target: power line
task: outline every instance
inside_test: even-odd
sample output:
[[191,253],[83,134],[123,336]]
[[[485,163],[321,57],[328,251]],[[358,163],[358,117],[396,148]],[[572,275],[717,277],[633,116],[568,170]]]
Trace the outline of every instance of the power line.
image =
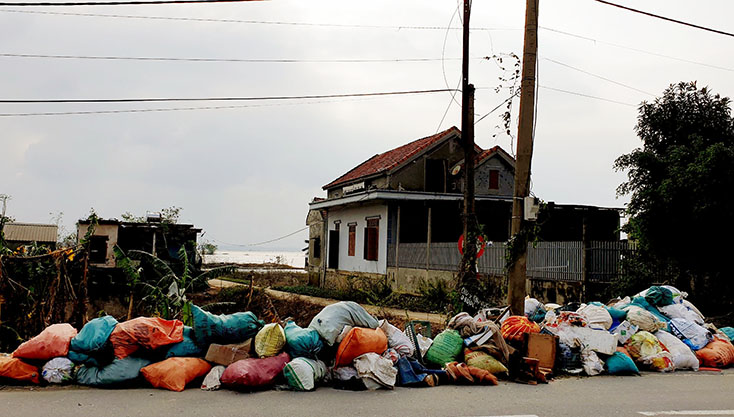
[[28,100],[0,100],[0,104],[36,104],[43,103],[47,104],[56,103],[120,103],[143,102],[182,102],[205,101],[261,101],[284,100],[318,99],[329,98],[365,97],[384,96],[427,94],[454,91],[450,89],[434,89],[432,90],[417,90],[390,92],[358,93],[320,95],[284,96],[244,97],[218,97],[196,98],[136,98],[114,99],[50,99]]
[[518,95],[519,95],[520,91],[519,88],[516,92],[506,99],[501,103],[487,113],[482,116],[477,120],[474,123],[475,125],[488,116],[493,113],[509,101],[511,100]]
[[351,59],[266,59],[244,58],[217,58],[167,57],[113,56],[62,55],[54,54],[28,54],[0,53],[0,57],[19,58],[71,59],[92,60],[120,60],[143,61],[198,62],[226,62],[249,63],[380,63],[403,62],[432,62],[444,60],[460,60],[461,58],[392,58],[365,59],[361,58]]
[[14,6],[23,7],[46,6],[108,6],[131,5],[152,5],[175,4],[213,3],[232,3],[241,2],[262,1],[260,0],[157,0],[140,0],[138,1],[113,1],[91,2],[62,2],[58,3],[50,2],[0,2],[0,6]]
[[573,70],[586,74],[591,76],[614,84],[628,89],[646,94],[652,96],[656,96],[653,94],[645,91],[611,79],[602,76],[561,62],[556,60],[545,57],[542,57],[542,59]]
[[[0,9],[0,12],[32,14],[73,16],[90,17],[117,18],[132,19],[199,22],[210,23],[227,23],[250,24],[291,26],[321,27],[342,28],[377,29],[406,30],[447,30],[444,26],[397,25],[378,25],[307,22],[272,21],[258,20],[230,19],[183,17],[155,16],[116,14],[81,13],[26,10]],[[470,30],[477,31],[516,31],[522,29],[516,28],[475,27]],[[452,28],[449,30],[461,30],[461,28]]]
[[212,238],[212,240],[221,244],[232,246],[247,247],[256,246],[260,246],[269,243],[275,242],[286,238],[294,235],[303,231],[307,230],[310,226],[305,227],[300,229],[296,231],[278,238],[273,239],[265,241],[249,244],[238,244],[225,242]]
[[582,97],[594,99],[612,103],[628,106],[635,107],[637,106],[635,104],[627,103],[611,99],[595,96],[590,95],[567,90],[550,87],[541,85],[540,88],[542,88],[554,91]]
[[602,0],[596,0],[594,1],[629,11],[660,19],[671,22],[676,23],[695,28],[711,32],[728,36],[734,37],[734,33],[731,33],[703,26],[694,24],[663,16],[617,4],[608,1]]

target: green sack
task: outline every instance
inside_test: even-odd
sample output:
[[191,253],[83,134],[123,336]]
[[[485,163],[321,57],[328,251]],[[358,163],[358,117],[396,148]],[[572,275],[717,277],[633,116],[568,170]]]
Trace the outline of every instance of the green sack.
[[730,327],[726,327],[718,329],[722,332],[732,341],[734,341],[734,328]]
[[647,291],[644,298],[653,306],[666,306],[674,303],[672,291],[666,288],[659,286],[651,286]]
[[152,361],[142,358],[129,356],[123,359],[116,359],[110,364],[102,368],[87,366],[81,366],[77,372],[77,382],[82,385],[95,386],[99,387],[119,385],[133,381],[138,377],[141,369],[146,366],[150,365]]
[[626,311],[613,307],[605,306],[604,307],[610,315],[612,317],[613,321],[621,322],[625,320],[627,315]]
[[450,329],[451,330],[446,330],[437,335],[427,352],[425,356],[425,360],[432,364],[442,367],[451,362],[457,361],[462,352],[464,340],[456,330]]
[[649,303],[645,297],[640,297],[638,296],[633,299],[630,305],[634,305],[646,310],[651,313],[662,322],[667,324],[671,320],[667,316],[663,315],[655,306]]
[[94,319],[85,324],[82,329],[70,342],[70,350],[80,353],[86,353],[95,352],[103,349],[107,343],[111,334],[118,322],[113,316],[105,316]]
[[183,341],[178,343],[173,344],[168,348],[165,358],[175,357],[202,357],[206,355],[207,349],[202,346],[199,346],[195,341],[194,331],[192,327],[184,326],[183,335]]
[[628,356],[621,352],[616,352],[608,358],[605,364],[605,367],[610,375],[625,374],[639,374],[639,370],[633,360]]
[[192,304],[192,312],[194,320],[194,336],[196,343],[202,346],[207,346],[212,343],[223,344],[230,344],[243,342],[255,336],[260,329],[264,326],[264,322],[260,320],[251,312],[241,312],[228,315],[217,315],[207,312]]
[[309,328],[303,329],[292,321],[288,321],[284,329],[286,341],[286,350],[292,358],[304,357],[313,358],[320,352],[323,347],[323,343],[320,338],[319,334],[316,330]]

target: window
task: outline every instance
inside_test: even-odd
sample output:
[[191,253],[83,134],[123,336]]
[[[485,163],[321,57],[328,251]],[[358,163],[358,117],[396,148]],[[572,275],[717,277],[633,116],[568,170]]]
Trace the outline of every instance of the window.
[[320,237],[315,237],[313,238],[312,239],[313,243],[313,247],[312,254],[313,258],[321,258],[321,241]]
[[90,241],[90,245],[89,262],[95,264],[102,264],[106,263],[107,253],[107,246],[108,236],[91,236]]
[[378,253],[379,245],[378,241],[379,237],[379,218],[367,218],[367,227],[365,228],[364,243],[364,259],[367,260],[376,261],[378,258]]
[[356,236],[356,228],[357,224],[355,223],[352,223],[348,224],[349,237],[348,244],[348,256],[355,256]]
[[489,190],[499,190],[499,170],[493,169],[489,171]]

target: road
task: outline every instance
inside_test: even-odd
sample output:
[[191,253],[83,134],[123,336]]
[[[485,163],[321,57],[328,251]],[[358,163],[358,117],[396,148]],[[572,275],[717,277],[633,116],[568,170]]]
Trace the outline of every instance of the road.
[[641,377],[625,377],[603,376],[588,378],[567,377],[558,379],[546,385],[534,386],[503,382],[498,386],[481,387],[469,386],[444,386],[417,389],[397,388],[391,391],[353,392],[324,388],[309,393],[272,390],[254,393],[241,393],[225,390],[214,392],[206,392],[193,388],[180,393],[149,389],[104,390],[72,387],[44,388],[13,387],[0,390],[0,416],[47,416],[58,417],[113,416],[268,416],[336,416],[340,417],[373,416],[537,416],[541,417],[606,416],[734,415],[734,369],[720,373],[700,372],[678,372],[671,374],[646,373]]

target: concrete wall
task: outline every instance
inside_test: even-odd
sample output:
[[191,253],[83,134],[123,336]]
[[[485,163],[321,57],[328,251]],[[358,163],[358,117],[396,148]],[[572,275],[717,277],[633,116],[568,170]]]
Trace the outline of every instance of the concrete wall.
[[[395,190],[402,188],[409,191],[425,191],[425,159],[447,159],[447,171],[448,171],[457,163],[463,159],[463,149],[456,138],[452,138],[444,143],[434,150],[408,164],[390,176],[388,187]],[[460,190],[452,190],[451,183],[457,181],[459,178],[451,176],[449,172],[446,172],[447,180],[447,192],[460,192]]]
[[[360,272],[378,274],[385,274],[387,265],[388,210],[386,205],[368,205],[357,207],[330,209],[328,213],[328,231],[336,230],[335,222],[340,222],[339,243],[339,261],[338,270],[350,272]],[[376,261],[364,260],[364,234],[367,223],[366,217],[379,216],[379,233],[378,256]],[[349,223],[356,223],[355,256],[348,256]],[[328,259],[329,248],[322,248],[326,253]],[[329,241],[329,247],[333,242]]]
[[[118,238],[119,225],[100,224],[96,226],[94,236],[108,236],[107,245],[107,253],[106,262],[103,264],[92,264],[96,266],[115,267],[115,259],[113,249],[113,247],[117,244]],[[89,225],[85,225],[79,224],[77,227],[77,235],[79,242],[86,235]]]
[[431,270],[407,268],[400,268],[390,267],[387,271],[387,275],[392,285],[393,289],[398,292],[417,294],[420,286],[421,282],[428,282],[437,280],[450,281],[454,279],[454,273],[450,271]]
[[[486,160],[479,166],[475,169],[475,193],[478,195],[489,195],[512,196],[514,191],[514,171],[510,165],[501,157],[495,153]],[[490,170],[499,170],[499,190],[490,190],[489,186]]]

